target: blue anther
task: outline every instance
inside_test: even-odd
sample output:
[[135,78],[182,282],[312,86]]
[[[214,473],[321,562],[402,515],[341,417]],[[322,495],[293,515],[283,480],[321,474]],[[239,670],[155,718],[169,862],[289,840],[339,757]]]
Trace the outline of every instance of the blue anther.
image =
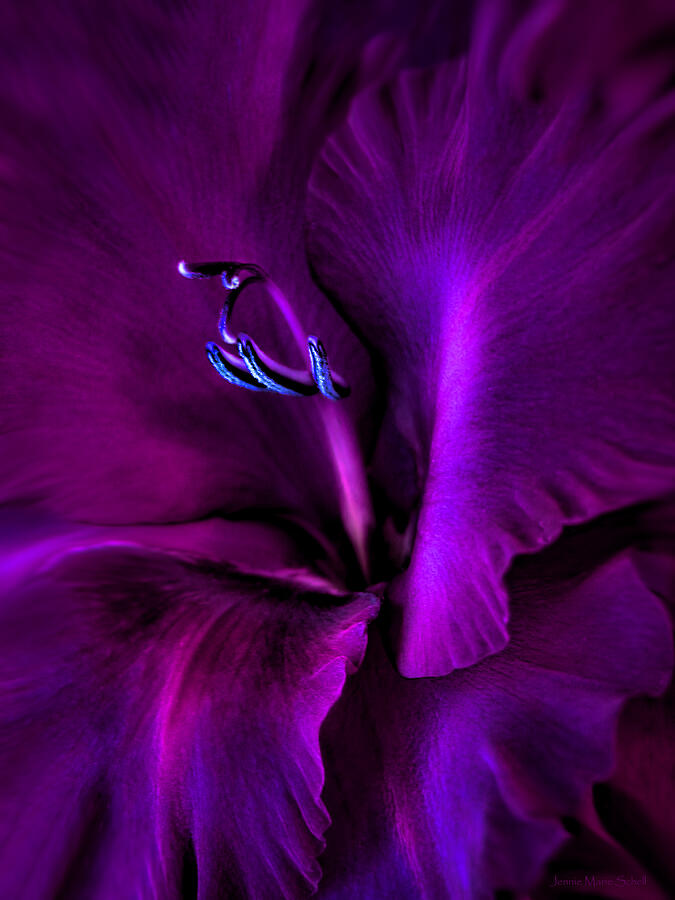
[[273,367],[270,361],[263,360],[261,353],[249,336],[243,333],[238,336],[237,347],[240,355],[249,373],[261,385],[268,390],[287,396],[309,396],[318,392],[313,384],[305,383],[292,375]]
[[208,359],[221,377],[231,384],[251,390],[261,391],[266,389],[256,379],[252,377],[246,369],[241,367],[241,363],[237,360],[232,360],[230,356],[223,351],[213,341],[206,344],[206,351]]
[[318,338],[311,336],[307,339],[311,374],[304,370],[296,370],[280,364],[268,356],[245,334],[237,335],[229,331],[229,324],[237,298],[250,284],[270,282],[273,291],[280,292],[262,268],[254,264],[230,261],[192,262],[181,260],[178,264],[178,271],[184,278],[195,279],[219,277],[227,293],[221,311],[218,327],[224,341],[229,344],[236,344],[240,359],[210,341],[206,346],[208,359],[222,378],[234,385],[251,390],[270,391],[288,396],[309,396],[319,393],[333,401],[349,396],[350,390],[344,380],[330,370],[326,350]]
[[349,395],[350,391],[349,387],[335,380],[331,374],[326,351],[321,341],[316,336],[309,336],[308,345],[312,377],[323,396],[333,400],[339,400]]

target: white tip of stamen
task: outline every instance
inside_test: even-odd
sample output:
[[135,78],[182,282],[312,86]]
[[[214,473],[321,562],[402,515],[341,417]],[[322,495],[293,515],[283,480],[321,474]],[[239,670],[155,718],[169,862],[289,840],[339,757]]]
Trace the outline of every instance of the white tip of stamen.
[[228,290],[234,290],[239,287],[240,283],[239,275],[234,274],[231,279],[227,275],[227,273],[222,273],[221,279],[223,286]]

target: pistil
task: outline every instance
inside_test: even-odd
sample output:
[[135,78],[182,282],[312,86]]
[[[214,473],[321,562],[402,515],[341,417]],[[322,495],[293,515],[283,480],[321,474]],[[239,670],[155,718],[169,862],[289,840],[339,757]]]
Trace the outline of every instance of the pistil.
[[[290,303],[279,288],[260,267],[252,264],[230,262],[188,263],[182,260],[178,266],[179,273],[189,279],[211,278],[219,275],[226,291],[218,326],[224,342],[236,346],[239,357],[211,342],[206,346],[208,359],[220,375],[231,384],[253,390],[265,390],[290,396],[310,396],[319,392],[329,399],[338,400],[348,396],[349,388],[342,378],[331,371],[326,351],[321,341],[315,336],[306,337]],[[308,358],[308,370],[292,369],[277,362],[263,352],[248,335],[231,333],[229,325],[236,301],[246,287],[254,283],[263,283],[285,319],[296,342]]]
[[[320,339],[313,335],[307,336],[288,298],[260,267],[253,264],[232,262],[189,263],[182,260],[177,267],[180,274],[189,279],[220,277],[226,293],[218,325],[223,342],[236,347],[238,356],[210,341],[206,346],[207,357],[220,376],[231,384],[251,390],[273,392],[287,396],[304,397],[319,394],[334,401],[348,397],[350,389],[346,382],[330,368],[326,349]],[[368,553],[369,536],[374,520],[363,459],[348,417],[335,404],[320,404],[319,414],[331,456],[340,497],[342,519],[367,584],[370,580]],[[308,370],[292,369],[273,360],[245,333],[234,334],[230,329],[230,322],[236,301],[246,287],[255,283],[263,283],[287,324],[300,351],[307,354]]]

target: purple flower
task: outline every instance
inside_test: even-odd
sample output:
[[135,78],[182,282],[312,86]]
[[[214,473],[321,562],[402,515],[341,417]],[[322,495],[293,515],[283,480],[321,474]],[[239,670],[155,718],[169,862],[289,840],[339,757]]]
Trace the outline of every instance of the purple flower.
[[[470,5],[267,3],[128,4],[113,9],[18,7],[6,14],[0,68],[7,139],[0,162],[3,220],[0,572],[0,895],[16,898],[296,898],[301,896],[481,900],[503,890],[553,896],[565,881],[622,866],[664,897],[675,882],[667,854],[673,819],[655,813],[661,789],[643,764],[646,754],[672,766],[668,698],[633,700],[616,728],[625,700],[666,691],[672,670],[672,492],[675,455],[673,388],[673,6],[667,2],[496,1]],[[647,842],[630,822],[637,808]]]

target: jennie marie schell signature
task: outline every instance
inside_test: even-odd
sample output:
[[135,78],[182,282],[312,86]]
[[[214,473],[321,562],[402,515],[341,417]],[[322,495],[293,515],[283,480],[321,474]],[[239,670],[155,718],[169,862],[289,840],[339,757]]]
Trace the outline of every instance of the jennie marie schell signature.
[[561,877],[554,873],[549,883],[549,887],[586,889],[591,888],[627,888],[647,886],[647,875],[636,876],[599,874],[584,875],[584,877]]

